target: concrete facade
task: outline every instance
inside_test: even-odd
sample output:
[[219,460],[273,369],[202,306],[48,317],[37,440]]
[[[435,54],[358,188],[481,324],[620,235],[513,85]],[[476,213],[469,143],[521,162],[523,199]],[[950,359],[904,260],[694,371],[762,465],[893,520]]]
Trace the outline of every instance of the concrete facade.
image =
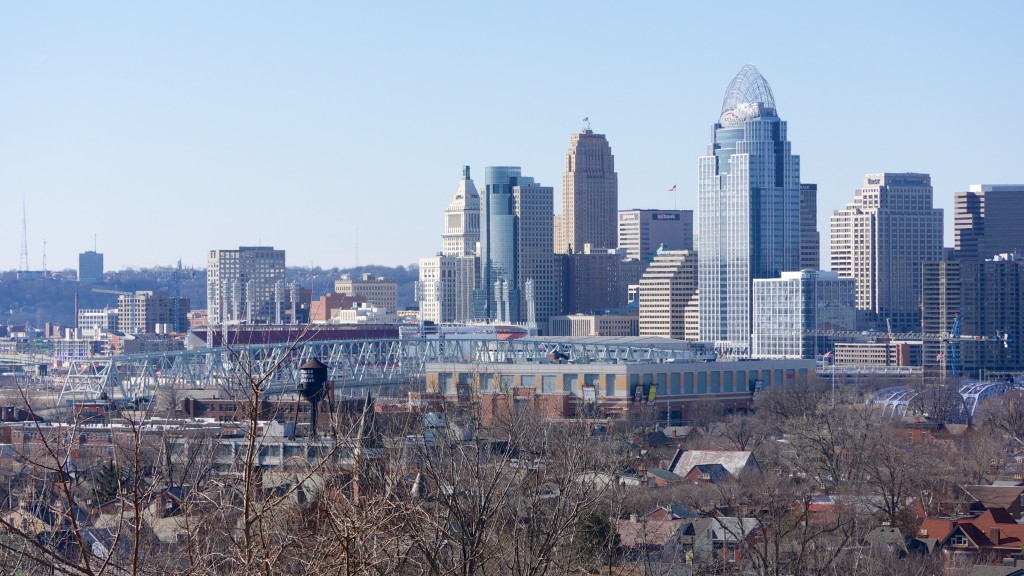
[[859,327],[884,329],[886,319],[891,319],[893,331],[902,332],[920,331],[920,319],[922,264],[942,259],[943,241],[942,210],[934,208],[931,182],[929,174],[907,173],[874,173],[865,175],[863,188],[856,190],[854,201],[833,214],[831,222],[831,269],[842,277],[855,279],[857,284],[857,306],[859,313]]
[[658,336],[680,339],[686,338],[686,328],[685,315],[686,307],[696,302],[698,262],[697,253],[685,250],[673,251],[663,250],[658,253],[640,279],[639,298],[639,336]]
[[207,305],[209,322],[215,324],[230,322],[245,322],[250,324],[283,322],[286,307],[285,286],[285,251],[263,246],[243,247],[230,250],[211,250],[208,255],[207,270]]
[[357,279],[347,277],[335,281],[335,293],[348,296],[365,298],[368,304],[385,310],[390,313],[395,313],[397,309],[397,282],[381,277],[375,277],[369,273],[364,273]]
[[980,185],[971,185],[967,192],[954,193],[954,257],[959,260],[980,261],[991,259],[997,254],[1024,253],[1024,228],[1019,219],[1024,212],[1024,185]]
[[437,255],[432,257],[420,258],[419,263],[419,278],[417,298],[419,302],[421,321],[438,324],[467,322],[473,319],[473,293],[475,287],[477,260],[475,256],[460,256]]
[[549,319],[550,332],[551,336],[571,336],[578,337],[599,336],[620,337],[639,336],[639,317],[635,314],[612,314],[604,315],[582,314],[573,314],[566,316],[556,316]]
[[559,242],[554,249],[559,253],[568,253],[581,250],[585,243],[595,248],[611,249],[617,246],[616,216],[618,204],[618,183],[614,165],[614,157],[605,135],[595,133],[588,128],[571,136],[562,179],[562,211],[559,223],[561,230],[556,235]]
[[690,420],[689,410],[694,403],[710,399],[717,401],[730,408],[748,408],[757,392],[775,387],[805,383],[814,369],[814,362],[803,360],[770,360],[766,361],[644,364],[549,364],[527,363],[499,364],[428,364],[426,368],[427,390],[461,402],[480,404],[485,420],[507,401],[530,402],[549,418],[570,418],[585,414],[597,417],[628,418],[640,411],[660,422],[680,424]]
[[618,247],[625,251],[625,258],[648,262],[652,260],[656,251],[662,246],[668,250],[693,250],[693,210],[655,210],[633,209],[618,211]]

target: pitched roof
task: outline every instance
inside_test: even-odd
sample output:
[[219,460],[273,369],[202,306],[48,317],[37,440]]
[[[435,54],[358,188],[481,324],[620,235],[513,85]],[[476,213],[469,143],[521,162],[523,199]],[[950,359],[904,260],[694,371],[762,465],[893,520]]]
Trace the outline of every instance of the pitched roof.
[[686,450],[678,450],[673,460],[669,471],[679,475],[684,475],[698,465],[719,464],[734,476],[738,476],[743,469],[759,469],[751,451]]
[[971,497],[980,502],[986,508],[1010,508],[1014,503],[1019,501],[1022,493],[1024,493],[1024,486],[1000,486],[978,485],[971,485],[962,487]]

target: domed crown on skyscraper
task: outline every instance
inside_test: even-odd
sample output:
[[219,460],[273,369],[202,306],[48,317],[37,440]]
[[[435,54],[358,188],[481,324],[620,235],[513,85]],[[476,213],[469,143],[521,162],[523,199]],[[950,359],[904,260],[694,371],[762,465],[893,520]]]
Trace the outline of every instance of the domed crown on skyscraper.
[[750,118],[761,117],[777,117],[775,102],[771,87],[755,66],[746,63],[728,86],[723,101],[719,122],[723,126],[732,126],[737,125]]

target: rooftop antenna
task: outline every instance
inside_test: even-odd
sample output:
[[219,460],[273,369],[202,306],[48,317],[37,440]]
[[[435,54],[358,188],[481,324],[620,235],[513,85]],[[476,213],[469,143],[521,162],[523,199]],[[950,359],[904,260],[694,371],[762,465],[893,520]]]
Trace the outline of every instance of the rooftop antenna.
[[43,242],[42,263],[42,270],[45,274],[46,268],[46,246],[47,242],[45,238]]
[[[98,234],[94,233],[94,248],[93,252],[97,252],[97,235]],[[180,265],[180,261],[179,259],[179,263]]]
[[20,269],[27,272],[29,268],[28,259],[27,226],[26,209],[26,205],[24,195],[23,196],[23,208],[22,231],[22,237],[20,257]]
[[585,117],[581,120],[584,124],[584,130],[585,130],[589,131],[591,128],[590,124],[589,117]]
[[355,233],[355,267],[359,268],[359,230],[356,226]]

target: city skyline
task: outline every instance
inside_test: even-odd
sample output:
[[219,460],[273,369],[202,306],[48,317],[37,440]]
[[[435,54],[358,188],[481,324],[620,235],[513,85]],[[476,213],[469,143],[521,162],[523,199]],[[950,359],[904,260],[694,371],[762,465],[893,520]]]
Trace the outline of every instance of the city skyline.
[[[937,206],[945,211],[945,246],[952,246],[953,194],[976,184],[1014,184],[1024,179],[1013,161],[1019,116],[999,112],[1023,81],[1011,71],[1023,45],[1013,26],[1023,8],[1010,4],[997,11],[924,10],[879,4],[790,8],[754,5],[737,8],[745,16],[730,21],[730,41],[705,58],[721,14],[715,7],[658,5],[633,8],[587,5],[506,7],[497,16],[511,28],[531,29],[538,41],[514,48],[489,43],[480,8],[458,10],[412,5],[399,12],[376,6],[246,7],[223,5],[193,10],[135,6],[67,7],[56,13],[31,6],[8,8],[0,26],[0,70],[11,89],[0,95],[0,105],[12,112],[0,137],[0,192],[8,208],[0,236],[0,270],[18,269],[21,232],[20,199],[26,198],[30,268],[40,269],[45,239],[47,269],[74,269],[78,254],[92,248],[95,233],[108,270],[175,263],[201,267],[208,247],[265,244],[287,249],[294,264],[347,267],[360,263],[411,265],[424,253],[417,247],[437,238],[435,218],[449,199],[457,167],[514,163],[541,182],[560,182],[566,136],[580,130],[585,115],[614,148],[621,208],[672,208],[671,186],[678,185],[678,209],[696,209],[695,161],[708,141],[706,119],[716,111],[722,85],[746,62],[755,63],[772,82],[802,159],[801,179],[819,184],[818,229],[872,171],[931,173]],[[538,90],[493,92],[482,88],[513,73],[529,78]],[[794,42],[764,43],[760,31],[766,21]],[[551,55],[569,51],[590,54],[570,69]],[[600,76],[613,81],[588,86],[580,80]],[[470,88],[453,92],[445,87],[459,80]],[[305,225],[310,213],[324,216],[316,226]],[[829,246],[822,238],[821,260],[827,264]],[[836,31],[857,30],[856,43]],[[494,125],[517,128],[497,136]],[[943,131],[932,130],[935,118],[943,118]],[[403,210],[390,210],[389,193]]]

